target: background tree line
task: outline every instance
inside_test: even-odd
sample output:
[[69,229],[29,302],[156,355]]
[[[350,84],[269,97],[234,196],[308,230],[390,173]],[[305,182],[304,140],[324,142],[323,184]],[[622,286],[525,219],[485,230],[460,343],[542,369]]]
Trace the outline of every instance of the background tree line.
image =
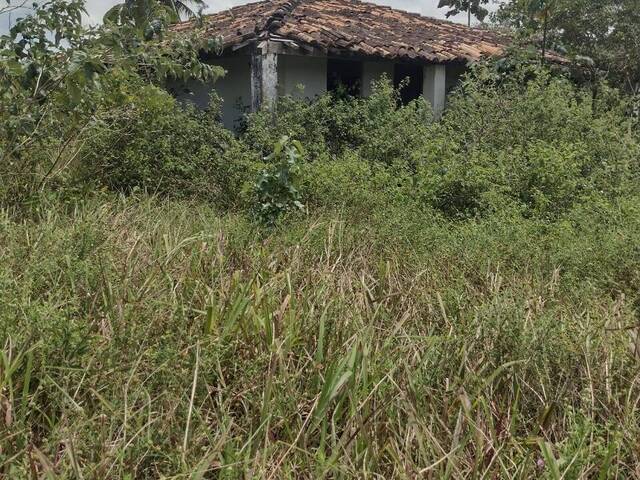
[[491,15],[486,7],[491,0],[440,0],[438,7],[448,9],[447,16],[467,12],[481,21],[488,19],[495,25],[513,30],[522,40],[534,41],[542,51],[552,49],[565,54],[578,62],[590,81],[606,79],[614,85],[634,94],[640,93],[640,10],[637,0],[508,0],[501,2],[497,12]]

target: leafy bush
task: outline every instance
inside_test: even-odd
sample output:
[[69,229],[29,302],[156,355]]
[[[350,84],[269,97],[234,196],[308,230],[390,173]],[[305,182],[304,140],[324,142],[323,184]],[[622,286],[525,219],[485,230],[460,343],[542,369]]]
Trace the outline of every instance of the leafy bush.
[[300,143],[285,136],[275,144],[273,153],[264,159],[268,166],[263,170],[254,186],[258,206],[257,210],[259,218],[266,224],[272,224],[284,213],[295,209],[302,210],[304,207],[300,201],[300,196],[297,186],[297,181],[299,165],[304,156],[304,151]]
[[313,102],[285,98],[279,101],[275,111],[264,111],[250,115],[242,139],[250,147],[267,154],[272,145],[283,135],[299,139],[309,153],[309,157],[312,161],[332,155],[340,155],[348,151],[357,151],[368,161],[390,164],[407,161],[412,152],[428,141],[431,116],[428,105],[423,99],[398,108],[399,96],[388,80],[382,79],[373,86],[372,96],[365,98],[336,98],[326,95]]
[[192,108],[184,108],[167,93],[153,86],[142,85],[137,81],[128,79],[124,81],[116,80],[113,91],[116,98],[110,107],[101,113],[92,127],[91,134],[82,153],[84,168],[82,180],[90,179],[109,189],[126,192],[142,190],[179,197],[194,196],[214,201],[223,206],[235,205],[239,200],[241,191],[255,169],[256,157],[239,145],[231,133],[224,129],[216,118],[217,105],[214,98],[209,111],[199,111]]
[[383,164],[367,161],[356,153],[346,152],[339,157],[332,159],[322,159],[318,161],[304,164],[301,169],[301,190],[307,203],[311,206],[337,209],[346,208],[350,211],[363,213],[370,212],[380,209],[388,208],[393,204],[407,204],[412,201],[412,179],[410,175],[401,169],[392,169]]
[[454,217],[484,215],[506,208],[517,210],[528,216],[556,217],[566,212],[583,197],[598,193],[614,198],[637,188],[640,169],[640,142],[633,136],[629,117],[624,115],[624,101],[612,94],[606,107],[562,78],[550,77],[545,71],[535,70],[534,75],[524,79],[522,72],[516,72],[511,78],[495,77],[487,66],[478,66],[466,80],[458,93],[453,96],[443,121],[433,129],[429,149],[415,152],[418,175],[419,194],[430,204]]
[[460,90],[450,98],[448,110],[442,122],[431,123],[427,105],[420,101],[399,108],[397,95],[386,81],[377,84],[372,97],[364,99],[324,97],[313,103],[284,99],[275,112],[262,112],[252,115],[241,138],[250,148],[263,152],[277,135],[294,133],[309,150],[311,163],[302,167],[303,193],[311,205],[326,206],[349,205],[355,208],[401,201],[439,210],[452,219],[469,218],[507,211],[528,217],[559,218],[584,198],[591,198],[595,193],[613,199],[637,190],[640,167],[640,146],[624,99],[605,87],[595,101],[590,92],[577,88],[564,78],[551,75],[541,68],[524,65],[508,74],[500,73],[489,65],[477,65],[465,79]]
[[[109,94],[102,87],[110,83],[109,76],[116,75],[144,78],[147,83],[163,84],[169,76],[184,80],[192,78],[211,82],[223,74],[223,69],[201,62],[200,52],[213,50],[217,44],[197,37],[170,39],[165,42],[143,42],[132,25],[92,27],[83,27],[83,17],[86,13],[84,0],[49,0],[45,2],[33,3],[27,14],[18,19],[6,34],[0,35],[0,200],[18,207],[44,191],[64,185],[70,166],[75,165],[88,129],[92,126],[95,114],[103,107],[104,96]],[[0,9],[0,15],[13,11],[26,3],[7,0]]]
[[272,110],[265,110],[248,115],[240,139],[250,148],[260,153],[263,157],[271,154],[274,145],[284,136],[297,139],[303,144],[310,160],[325,155],[331,147],[327,141],[329,134],[329,122],[327,113],[332,107],[331,97],[324,96],[314,101],[299,100],[292,97],[281,97]]

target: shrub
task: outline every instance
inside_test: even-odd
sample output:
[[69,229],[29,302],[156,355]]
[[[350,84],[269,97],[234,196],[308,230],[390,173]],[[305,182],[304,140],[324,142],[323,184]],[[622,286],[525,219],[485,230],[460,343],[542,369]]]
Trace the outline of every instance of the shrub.
[[[161,42],[142,42],[141,32],[128,22],[117,26],[112,24],[97,28],[84,26],[85,0],[50,0],[42,2],[30,2],[29,8],[21,8],[28,2],[7,0],[0,9],[0,17],[15,10],[23,12],[11,28],[0,35],[0,201],[21,209],[24,204],[36,204],[40,193],[64,189],[70,168],[80,156],[80,151],[97,113],[103,105],[112,77],[138,78],[138,87],[144,85],[140,77],[150,83],[163,84],[169,76],[185,81],[191,79],[207,82],[214,80],[224,73],[224,69],[202,62],[201,54],[217,48],[217,42],[193,35],[168,38]],[[112,112],[126,119],[125,111]]]
[[402,169],[392,169],[383,164],[367,161],[354,152],[346,152],[337,158],[323,158],[318,161],[305,164],[301,170],[301,190],[308,205],[316,207],[340,209],[345,208],[352,212],[366,213],[379,209],[388,208],[393,204],[405,204],[411,201],[412,191],[412,178]]
[[191,107],[183,107],[167,93],[153,86],[141,85],[137,82],[116,80],[114,98],[111,105],[100,114],[82,153],[84,170],[82,180],[91,179],[101,185],[113,190],[127,192],[142,190],[179,197],[193,196],[214,201],[223,206],[237,204],[243,187],[256,169],[257,157],[237,142],[231,133],[224,129],[217,119],[217,103],[213,98],[210,110],[200,112]]
[[266,154],[277,140],[284,135],[299,139],[308,152],[311,161],[326,157],[330,154],[338,156],[347,151],[358,151],[365,160],[391,165],[408,161],[412,152],[422,146],[429,138],[429,127],[432,118],[428,106],[423,99],[399,107],[399,96],[388,80],[384,79],[374,85],[372,95],[367,98],[337,98],[328,94],[312,102],[287,98],[281,100],[274,111],[263,111],[250,115],[241,139],[250,147]]
[[273,153],[264,159],[268,166],[261,173],[254,186],[257,203],[257,212],[260,219],[267,224],[272,224],[284,213],[295,209],[302,210],[304,207],[300,201],[300,194],[297,187],[299,164],[304,156],[304,151],[300,142],[284,137],[275,144]]
[[241,137],[242,141],[250,148],[258,152],[262,156],[267,156],[271,154],[274,145],[284,136],[297,139],[304,145],[309,158],[314,159],[327,153],[330,147],[327,142],[329,134],[328,118],[327,111],[331,109],[332,102],[330,96],[324,96],[314,101],[301,100],[290,97],[283,97],[279,99],[273,110],[264,110],[248,115]]
[[606,107],[562,78],[550,77],[545,71],[536,71],[533,77],[525,79],[517,72],[512,77],[496,79],[487,74],[487,67],[480,66],[468,76],[459,92],[453,96],[443,121],[431,130],[432,136],[427,147],[414,153],[418,172],[419,194],[425,201],[453,217],[467,217],[487,214],[506,208],[515,209],[523,214],[554,218],[566,213],[581,197],[600,192],[612,198],[637,189],[640,167],[640,145],[633,135],[629,119],[623,114],[624,101],[612,94]]

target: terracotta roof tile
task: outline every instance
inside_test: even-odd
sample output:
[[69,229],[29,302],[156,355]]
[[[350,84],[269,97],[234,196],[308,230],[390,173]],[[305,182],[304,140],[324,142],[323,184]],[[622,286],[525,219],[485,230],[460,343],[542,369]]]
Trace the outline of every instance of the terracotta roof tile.
[[[392,59],[407,59],[431,62],[468,61],[501,54],[509,41],[506,37],[495,32],[466,26],[356,0],[272,0],[243,5],[205,17],[202,28],[205,35],[222,38],[223,48],[231,47],[253,39],[263,39],[273,35],[308,44],[326,51],[345,51]],[[195,21],[181,23],[173,27],[174,32],[194,29]]]

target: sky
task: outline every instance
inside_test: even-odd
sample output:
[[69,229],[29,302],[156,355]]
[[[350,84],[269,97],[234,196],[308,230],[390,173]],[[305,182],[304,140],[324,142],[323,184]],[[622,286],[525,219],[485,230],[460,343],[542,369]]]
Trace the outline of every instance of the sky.
[[[444,18],[447,9],[437,9],[438,0],[368,0],[381,5],[387,5],[404,10],[417,12],[429,16]],[[100,19],[110,6],[120,2],[117,0],[87,0],[87,5],[90,15],[96,20]],[[242,4],[250,3],[250,1],[244,0],[204,0],[210,6],[207,12],[213,12],[225,9]],[[460,15],[459,18],[451,19],[462,22],[468,21],[466,15]]]
[[[438,0],[368,0],[381,5],[387,5],[404,10],[416,12],[424,15],[441,18],[445,17],[446,9],[437,9]],[[86,0],[90,23],[99,23],[105,12],[112,6],[123,0]],[[210,6],[205,12],[210,13],[242,4],[251,3],[247,0],[205,0]],[[8,16],[4,16],[0,15],[0,32],[4,32],[8,29],[10,20]],[[450,19],[463,23],[467,22],[467,18],[464,14]],[[14,21],[16,16],[14,13],[13,17]]]

